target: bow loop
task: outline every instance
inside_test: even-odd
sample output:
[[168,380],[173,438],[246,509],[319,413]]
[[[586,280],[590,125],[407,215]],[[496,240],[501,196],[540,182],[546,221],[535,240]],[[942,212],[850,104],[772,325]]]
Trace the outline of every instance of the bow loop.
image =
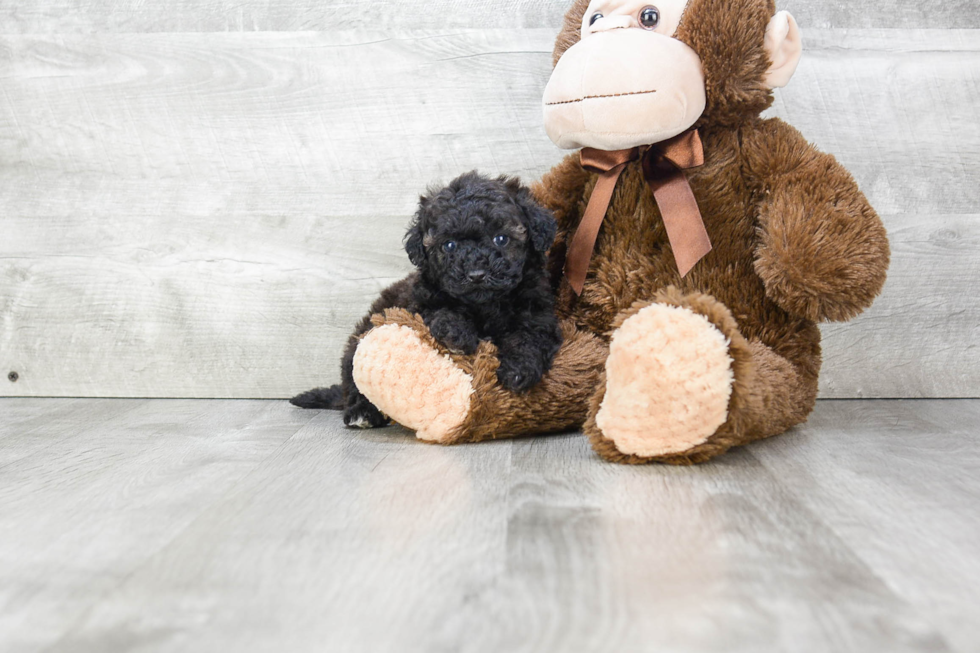
[[651,151],[658,151],[662,157],[681,170],[703,166],[704,162],[703,146],[697,130],[691,130],[655,146],[651,146]]
[[608,172],[619,166],[630,162],[636,160],[640,157],[640,149],[638,148],[610,151],[599,150],[594,148],[583,148],[580,153],[581,165],[589,171],[601,174]]

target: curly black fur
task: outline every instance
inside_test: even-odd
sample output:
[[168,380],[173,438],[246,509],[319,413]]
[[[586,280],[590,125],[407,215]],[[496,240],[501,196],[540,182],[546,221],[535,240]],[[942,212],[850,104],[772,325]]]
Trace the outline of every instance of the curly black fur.
[[475,353],[481,339],[490,339],[499,349],[498,379],[503,386],[516,392],[528,391],[547,372],[563,340],[554,309],[554,295],[545,266],[545,256],[554,239],[557,227],[552,214],[534,201],[528,189],[515,178],[500,177],[495,180],[471,171],[455,179],[447,186],[420,198],[420,205],[405,237],[405,248],[417,272],[385,289],[351,335],[342,360],[342,385],[298,394],[290,402],[304,408],[340,408],[338,397],[342,392],[345,424],[364,428],[382,426],[390,420],[358,392],[352,376],[354,354],[360,337],[371,328],[370,316],[387,308],[400,307],[420,314],[434,337],[451,350],[466,354]]
[[336,410],[343,410],[345,406],[343,391],[341,385],[336,385],[326,388],[315,388],[295,396],[289,401],[294,405],[304,408],[328,408]]

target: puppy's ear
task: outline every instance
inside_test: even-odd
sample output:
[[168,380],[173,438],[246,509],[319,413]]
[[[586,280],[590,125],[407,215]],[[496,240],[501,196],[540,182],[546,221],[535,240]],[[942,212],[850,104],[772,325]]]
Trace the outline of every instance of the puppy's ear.
[[557,230],[557,223],[551,211],[542,206],[536,201],[528,188],[515,178],[511,178],[504,181],[507,187],[515,201],[524,213],[533,248],[538,252],[544,254],[552,246]]
[[423,266],[426,259],[426,255],[424,243],[425,232],[424,227],[425,222],[424,217],[425,208],[429,201],[427,197],[423,196],[420,199],[419,208],[412,221],[404,238],[404,247],[412,264],[419,268]]

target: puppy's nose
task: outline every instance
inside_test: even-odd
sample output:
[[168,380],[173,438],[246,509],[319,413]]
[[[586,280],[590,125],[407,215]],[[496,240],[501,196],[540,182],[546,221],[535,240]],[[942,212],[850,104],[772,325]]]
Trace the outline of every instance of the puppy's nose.
[[468,277],[471,281],[478,282],[483,280],[486,276],[486,271],[481,269],[479,270],[475,270],[468,272]]

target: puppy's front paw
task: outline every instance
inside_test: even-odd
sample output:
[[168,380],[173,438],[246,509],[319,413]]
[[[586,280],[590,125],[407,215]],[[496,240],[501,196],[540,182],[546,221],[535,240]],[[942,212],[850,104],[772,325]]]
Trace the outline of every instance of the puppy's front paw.
[[474,334],[467,334],[466,336],[457,339],[449,338],[440,340],[451,352],[466,355],[473,355],[477,350],[481,339]]
[[452,352],[467,355],[471,355],[475,353],[480,343],[480,339],[472,325],[457,317],[440,314],[434,317],[428,325],[431,335],[444,346]]
[[500,365],[497,371],[498,381],[506,388],[515,392],[522,393],[527,391],[541,380],[543,372],[535,359],[525,357],[501,354],[500,359]]
[[344,411],[343,416],[344,424],[351,428],[360,428],[365,429],[386,426],[390,420],[381,411],[362,396],[352,405],[347,407]]

